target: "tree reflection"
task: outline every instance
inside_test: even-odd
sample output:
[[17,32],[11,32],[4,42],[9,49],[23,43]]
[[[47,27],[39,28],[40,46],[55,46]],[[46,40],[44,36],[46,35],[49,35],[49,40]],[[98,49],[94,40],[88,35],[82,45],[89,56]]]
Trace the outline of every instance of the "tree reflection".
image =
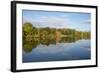
[[81,39],[90,39],[91,34],[90,31],[78,31],[74,29],[64,28],[58,28],[60,29],[54,28],[45,27],[43,28],[38,28],[34,26],[30,23],[27,23],[23,24],[23,50],[28,53],[29,52],[33,51],[31,50],[33,49],[37,47],[37,46],[41,44],[44,45],[48,46],[52,44],[55,45],[57,43],[71,43]]
[[56,45],[56,43],[72,43],[82,39],[90,39],[88,38],[83,38],[73,37],[69,37],[65,38],[67,37],[61,37],[63,38],[59,38],[59,41],[57,41],[58,39],[44,38],[46,39],[38,38],[33,38],[33,40],[29,41],[24,41],[23,44],[23,50],[28,53],[32,51],[32,49],[36,48],[37,46],[41,44],[44,45],[48,46],[52,44],[52,45]]

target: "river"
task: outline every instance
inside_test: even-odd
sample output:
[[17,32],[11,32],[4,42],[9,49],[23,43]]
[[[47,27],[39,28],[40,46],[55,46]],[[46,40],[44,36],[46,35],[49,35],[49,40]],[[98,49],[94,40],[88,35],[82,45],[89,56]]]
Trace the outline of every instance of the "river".
[[83,60],[90,59],[91,57],[91,49],[90,44],[91,46],[90,41],[89,39],[80,39],[80,40],[69,42],[60,42],[53,44],[46,45],[44,44],[39,44],[33,48],[32,48],[30,52],[26,52],[23,50],[22,56],[23,60],[22,58],[23,63],[32,62],[40,62],[55,61],[62,61],[67,60],[65,61],[70,60]]

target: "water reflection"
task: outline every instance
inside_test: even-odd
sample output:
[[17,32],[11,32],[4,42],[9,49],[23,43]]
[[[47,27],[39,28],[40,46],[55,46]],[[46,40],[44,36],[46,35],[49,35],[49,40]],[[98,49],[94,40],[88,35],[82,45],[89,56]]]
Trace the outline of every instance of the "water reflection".
[[30,41],[23,41],[23,51],[27,53],[33,52],[31,51],[37,47],[37,46],[41,44],[42,45],[48,46],[51,45],[56,45],[58,43],[73,43],[79,40],[84,39],[88,39],[90,38],[85,38],[71,37],[66,37],[68,38],[64,37],[63,37],[59,39],[44,38],[37,38],[39,37],[35,38],[37,37],[34,38]]
[[90,40],[88,39],[84,39],[76,40],[76,39],[69,41],[69,39],[65,39],[65,37],[62,41],[61,39],[59,43],[58,40],[56,44],[55,40],[53,43],[48,41],[48,45],[47,42],[43,44],[40,44],[42,43],[38,41],[38,43],[33,47],[35,48],[29,48],[32,50],[28,51],[23,51],[23,63],[34,62],[42,62],[53,61],[57,61],[72,60],[84,60],[91,59],[91,53]]

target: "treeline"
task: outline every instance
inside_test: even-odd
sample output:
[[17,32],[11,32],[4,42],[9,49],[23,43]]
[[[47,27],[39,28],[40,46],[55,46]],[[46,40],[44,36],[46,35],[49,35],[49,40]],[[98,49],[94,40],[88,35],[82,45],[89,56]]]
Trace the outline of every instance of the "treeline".
[[66,28],[60,29],[46,27],[44,28],[38,28],[34,27],[31,23],[24,23],[23,26],[23,50],[26,52],[31,52],[33,48],[34,48],[38,45],[40,44],[44,45],[48,45],[47,46],[51,44],[54,44],[54,46],[57,42],[62,43],[62,42],[65,43],[69,43],[74,42],[81,39],[90,39],[90,32],[87,32],[77,31],[74,29],[64,29]]
[[46,39],[50,38],[51,39],[55,39],[55,41],[58,37],[58,39],[63,37],[67,37],[65,38],[70,37],[76,37],[85,39],[89,39],[90,37],[90,32],[77,31],[74,29],[66,29],[68,28],[64,29],[66,28],[61,29],[59,28],[60,29],[46,27],[44,28],[38,28],[34,27],[31,23],[24,23],[23,26],[23,40],[30,41],[34,38],[39,38]]

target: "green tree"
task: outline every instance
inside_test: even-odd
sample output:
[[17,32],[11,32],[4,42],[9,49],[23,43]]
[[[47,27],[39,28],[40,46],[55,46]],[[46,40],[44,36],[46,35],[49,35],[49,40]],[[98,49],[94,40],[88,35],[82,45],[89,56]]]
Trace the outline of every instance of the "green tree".
[[32,24],[27,22],[28,23],[24,23],[23,26],[23,40],[26,41],[31,41],[33,36],[33,28]]

